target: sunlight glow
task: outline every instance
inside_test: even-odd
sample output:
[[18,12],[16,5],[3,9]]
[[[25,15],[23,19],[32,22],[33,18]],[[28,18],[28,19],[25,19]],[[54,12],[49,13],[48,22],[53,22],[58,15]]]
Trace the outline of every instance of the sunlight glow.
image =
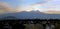
[[31,11],[35,11],[39,10],[40,12],[49,13],[51,13],[49,14],[56,12],[54,13],[60,12],[60,1],[59,3],[60,0],[50,0],[46,1],[46,2],[42,4],[42,3],[31,4],[27,6],[23,6],[22,9],[18,10],[20,11],[21,10],[30,12]]

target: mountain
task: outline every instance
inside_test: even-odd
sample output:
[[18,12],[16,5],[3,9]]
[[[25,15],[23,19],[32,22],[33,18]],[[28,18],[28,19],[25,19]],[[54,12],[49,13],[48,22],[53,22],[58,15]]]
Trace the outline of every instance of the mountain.
[[45,14],[41,12],[37,11],[25,12],[27,11],[22,11],[22,12],[10,13],[0,15],[0,18],[8,18],[10,15],[10,19],[12,16],[12,18],[23,19],[52,19],[50,18],[55,19],[60,19],[60,14]]

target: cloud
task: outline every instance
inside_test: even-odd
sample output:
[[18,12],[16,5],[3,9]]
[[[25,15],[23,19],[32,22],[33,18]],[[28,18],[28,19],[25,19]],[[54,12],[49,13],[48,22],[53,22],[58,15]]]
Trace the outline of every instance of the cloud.
[[47,7],[43,9],[47,10],[51,10],[60,11],[60,0],[51,0],[45,3],[39,5],[45,6]]
[[[50,11],[50,10],[55,12],[56,11],[60,11],[60,2],[56,2],[59,1],[60,1],[60,0],[45,0],[42,2],[37,2],[39,3],[32,4],[28,6],[20,7],[22,8],[21,10],[19,6],[18,10],[19,9],[18,11],[25,10],[23,11],[27,10],[30,11],[30,10],[34,10],[33,7],[37,9],[39,9],[40,12],[46,12]],[[26,0],[24,0],[24,1],[25,1]]]
[[0,12],[4,12],[2,11],[6,12],[10,12],[11,9],[8,3],[4,2],[0,2],[0,7],[2,7],[4,9]]

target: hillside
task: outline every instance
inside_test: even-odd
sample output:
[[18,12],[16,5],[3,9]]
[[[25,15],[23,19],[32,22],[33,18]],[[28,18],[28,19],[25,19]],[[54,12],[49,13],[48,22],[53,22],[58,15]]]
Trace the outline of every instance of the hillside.
[[[52,19],[60,19],[60,14],[44,14],[45,13],[39,12],[39,11],[31,11],[31,12],[22,11],[22,12],[16,12],[16,13],[7,13],[7,14],[0,15],[0,18],[6,18],[7,17],[7,18],[10,16],[11,19],[11,16],[13,16],[13,18],[17,18],[17,19],[36,19],[37,18],[37,19],[49,19],[52,18]],[[7,17],[7,16],[9,16]]]

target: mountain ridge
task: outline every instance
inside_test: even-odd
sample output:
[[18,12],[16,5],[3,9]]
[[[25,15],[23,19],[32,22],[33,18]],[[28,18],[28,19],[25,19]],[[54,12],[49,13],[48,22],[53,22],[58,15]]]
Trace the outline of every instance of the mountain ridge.
[[60,19],[60,14],[45,14],[38,11],[33,11],[29,12],[23,11],[22,12],[10,13],[5,14],[1,15],[0,14],[0,18],[4,18],[8,16],[13,16],[17,18],[18,19],[52,19],[50,18],[55,19]]

